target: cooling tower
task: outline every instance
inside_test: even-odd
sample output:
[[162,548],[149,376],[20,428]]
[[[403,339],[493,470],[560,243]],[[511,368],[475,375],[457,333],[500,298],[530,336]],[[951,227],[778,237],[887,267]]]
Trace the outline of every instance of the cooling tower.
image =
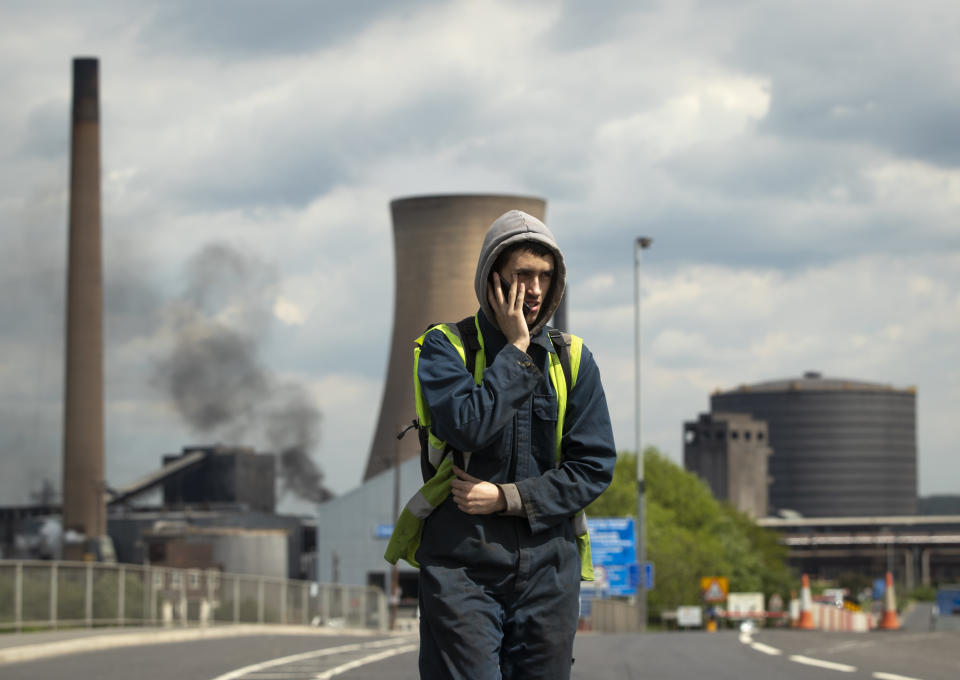
[[746,413],[767,422],[769,443],[774,452],[769,461],[771,511],[792,510],[809,517],[838,516],[912,515],[917,511],[916,396],[914,389],[897,389],[887,385],[851,380],[826,378],[815,372],[808,372],[803,377],[742,386],[734,390],[715,393],[711,398],[711,411]]
[[[103,364],[101,227],[99,101],[98,60],[91,58],[78,58],[73,61],[73,90],[67,290],[63,470],[63,532],[72,531],[87,539],[99,539],[106,535],[104,472]],[[83,543],[64,540],[64,559],[81,559],[86,551]]]
[[396,433],[415,418],[415,409],[412,376],[413,342],[431,323],[455,322],[476,311],[479,306],[474,289],[474,276],[484,235],[494,220],[508,210],[519,209],[543,220],[545,215],[545,201],[539,198],[503,195],[450,195],[404,198],[391,201],[395,249],[395,297],[393,333],[381,409],[364,477],[364,480],[392,467],[399,456],[400,461],[419,455],[419,442],[413,431],[398,443]]

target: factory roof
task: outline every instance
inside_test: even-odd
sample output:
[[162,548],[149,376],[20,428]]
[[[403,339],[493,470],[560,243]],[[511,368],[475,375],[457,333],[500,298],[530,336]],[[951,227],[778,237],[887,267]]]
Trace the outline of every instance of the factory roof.
[[744,393],[750,392],[831,391],[879,392],[898,392],[915,393],[915,387],[901,388],[896,388],[889,384],[876,383],[853,379],[824,377],[821,373],[814,371],[809,371],[797,378],[786,378],[762,382],[749,385],[743,384],[735,388],[728,390],[717,389],[714,394]]

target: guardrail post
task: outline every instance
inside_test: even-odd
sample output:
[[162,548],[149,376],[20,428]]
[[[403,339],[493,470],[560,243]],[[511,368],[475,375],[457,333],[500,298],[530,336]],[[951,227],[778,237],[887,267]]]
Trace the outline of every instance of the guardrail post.
[[330,614],[330,597],[331,595],[329,586],[325,584],[326,585],[321,586],[320,596],[321,602],[321,624],[325,625],[329,622]]
[[303,625],[309,625],[310,620],[309,617],[309,584],[303,583],[301,586],[301,597],[303,616]]
[[57,628],[58,606],[58,563],[52,562],[50,569],[50,593],[49,612],[51,626],[55,631]]
[[119,626],[123,628],[125,619],[125,569],[121,564],[118,568],[118,592],[117,615]]
[[240,593],[240,587],[239,576],[235,575],[233,577],[233,614],[234,624],[239,623]]
[[213,570],[208,568],[204,573],[206,590],[206,597],[208,604],[210,613],[209,620],[205,622],[205,625],[216,624],[216,614],[218,602],[215,598],[215,591],[213,583],[214,578],[213,574]]
[[[149,589],[149,599],[150,621],[151,625],[156,625],[156,612],[157,604],[156,599],[155,568],[151,566],[147,569],[147,574]],[[145,587],[145,593],[147,590]]]
[[378,591],[377,595],[378,609],[378,626],[380,630],[386,630],[389,628],[387,614],[387,605],[386,596],[383,591]]
[[86,628],[93,628],[93,564],[89,561],[86,565],[86,577],[85,608]]
[[185,626],[189,625],[187,591],[187,571],[180,569],[180,592],[181,614],[181,624]]
[[280,610],[280,619],[282,624],[287,624],[287,609],[288,589],[289,581],[285,579],[280,584],[281,595]]
[[22,588],[23,582],[22,563],[17,561],[14,572],[14,620],[16,632],[21,632],[22,628],[22,611],[23,603]]
[[257,622],[261,625],[264,621],[264,581],[263,577],[258,577],[258,618]]

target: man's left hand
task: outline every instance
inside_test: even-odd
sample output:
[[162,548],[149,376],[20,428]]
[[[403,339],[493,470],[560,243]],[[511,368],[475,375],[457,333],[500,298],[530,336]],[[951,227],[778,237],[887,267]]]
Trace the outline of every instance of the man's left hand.
[[451,494],[459,509],[468,514],[490,514],[506,510],[507,506],[506,500],[499,486],[476,478],[454,465],[453,469],[457,478],[451,482]]

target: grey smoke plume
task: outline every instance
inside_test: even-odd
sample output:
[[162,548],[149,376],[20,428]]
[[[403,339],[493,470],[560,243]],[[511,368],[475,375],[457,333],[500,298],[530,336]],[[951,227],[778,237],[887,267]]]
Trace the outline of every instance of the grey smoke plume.
[[172,354],[158,363],[156,377],[161,386],[169,393],[182,418],[198,433],[224,440],[237,440],[261,434],[277,455],[279,475],[285,489],[306,500],[320,502],[333,496],[323,484],[323,474],[310,456],[319,439],[320,414],[306,390],[300,385],[275,381],[259,357],[260,344],[269,331],[278,280],[273,268],[222,243],[206,246],[188,262],[185,295],[172,312],[171,324],[175,337]]
[[332,493],[323,486],[323,475],[310,457],[309,452],[318,439],[320,419],[320,413],[304,389],[299,385],[285,384],[274,391],[272,407],[267,416],[266,430],[268,441],[278,454],[281,473],[286,488],[301,498],[318,503],[331,499]]

